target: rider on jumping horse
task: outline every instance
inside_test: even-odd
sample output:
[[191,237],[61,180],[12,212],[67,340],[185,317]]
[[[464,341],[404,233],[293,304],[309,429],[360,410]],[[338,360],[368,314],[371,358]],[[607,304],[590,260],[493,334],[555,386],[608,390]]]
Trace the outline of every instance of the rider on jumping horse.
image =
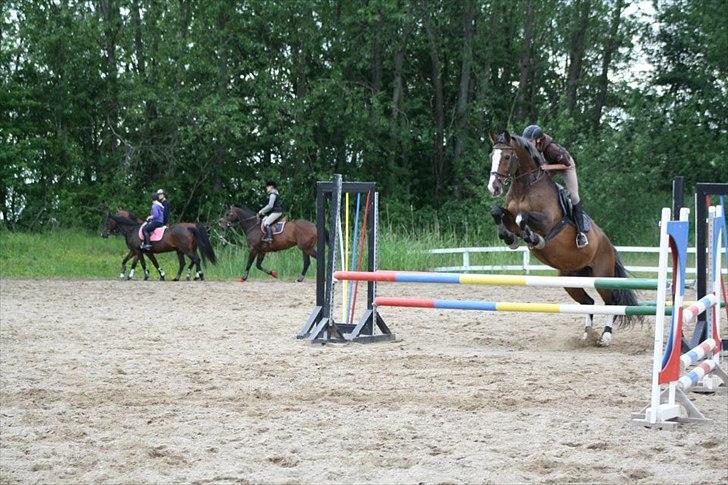
[[155,192],[152,198],[151,215],[147,218],[147,222],[143,227],[144,240],[140,248],[145,251],[152,249],[152,246],[149,241],[150,236],[154,231],[156,229],[164,225],[165,215],[164,205],[159,200],[160,195]]
[[542,165],[541,169],[548,172],[559,171],[563,173],[567,189],[569,191],[573,209],[575,222],[577,226],[577,231],[576,244],[578,248],[583,248],[589,244],[585,231],[586,222],[581,201],[579,196],[578,185],[578,181],[575,162],[567,150],[553,141],[553,138],[543,132],[543,130],[537,125],[529,125],[524,131],[522,136],[527,139],[532,141],[537,149],[542,153],[548,164]]
[[272,242],[272,225],[283,215],[283,207],[279,193],[277,189],[277,184],[273,181],[268,181],[266,184],[266,190],[268,197],[268,201],[267,205],[258,211],[258,216],[262,218],[262,223],[265,229],[265,235],[262,241],[268,243]]

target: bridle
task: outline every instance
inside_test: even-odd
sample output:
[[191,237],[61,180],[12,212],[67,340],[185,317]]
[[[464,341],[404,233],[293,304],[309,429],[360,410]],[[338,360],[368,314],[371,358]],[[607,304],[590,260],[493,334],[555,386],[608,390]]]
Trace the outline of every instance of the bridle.
[[[517,180],[523,177],[537,173],[536,177],[529,182],[529,185],[533,185],[538,182],[545,171],[539,166],[534,169],[516,176],[511,173],[514,165],[513,159],[516,159],[520,164],[520,159],[513,154],[512,157],[509,161],[508,174],[503,174],[497,171],[491,171],[490,175],[495,177],[500,183],[504,185],[508,182]],[[516,148],[509,146],[498,147],[501,151],[508,150],[514,152]],[[496,146],[492,147],[495,151]]]

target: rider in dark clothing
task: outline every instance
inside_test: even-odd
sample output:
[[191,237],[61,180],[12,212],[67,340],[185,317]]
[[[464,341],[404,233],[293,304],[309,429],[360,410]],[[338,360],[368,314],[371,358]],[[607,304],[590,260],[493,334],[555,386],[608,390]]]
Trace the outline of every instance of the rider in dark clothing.
[[589,244],[585,230],[586,222],[582,205],[579,194],[578,181],[575,162],[567,150],[558,144],[537,125],[530,125],[523,131],[523,137],[532,141],[537,149],[541,152],[548,163],[540,167],[544,170],[551,172],[559,172],[563,174],[567,189],[569,192],[573,208],[575,222],[577,226],[577,231],[576,244],[578,248],[583,248]]
[[283,205],[277,188],[277,184],[273,181],[268,181],[266,184],[266,190],[268,197],[268,203],[258,213],[259,217],[261,217],[263,225],[265,229],[265,235],[262,242],[271,243],[273,238],[271,226],[283,215]]

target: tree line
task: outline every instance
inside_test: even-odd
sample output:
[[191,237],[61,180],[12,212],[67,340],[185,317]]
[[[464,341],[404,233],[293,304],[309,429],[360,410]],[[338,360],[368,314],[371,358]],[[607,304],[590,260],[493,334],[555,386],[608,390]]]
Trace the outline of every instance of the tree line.
[[176,220],[214,220],[230,204],[260,205],[265,179],[277,179],[292,216],[312,216],[315,182],[341,172],[346,178],[379,182],[388,215],[393,221],[447,219],[455,223],[487,218],[488,132],[505,129],[517,132],[536,121],[571,151],[577,161],[586,208],[615,228],[626,223],[623,213],[663,205],[673,175],[685,175],[688,181],[728,181],[728,9],[725,0],[659,0],[652,3],[623,0],[287,0],[94,0],[10,0],[3,3],[0,39],[0,134],[1,223],[12,229],[38,229],[54,224],[95,227],[98,208],[121,206],[144,212],[153,191],[161,187],[170,192]]

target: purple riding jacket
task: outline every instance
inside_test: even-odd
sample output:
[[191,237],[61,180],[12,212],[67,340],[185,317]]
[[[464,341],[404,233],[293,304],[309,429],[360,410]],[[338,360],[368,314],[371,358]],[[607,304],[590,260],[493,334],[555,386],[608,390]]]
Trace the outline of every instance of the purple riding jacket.
[[152,205],[151,210],[151,215],[150,220],[159,224],[162,225],[164,221],[164,206],[160,203],[155,201]]

